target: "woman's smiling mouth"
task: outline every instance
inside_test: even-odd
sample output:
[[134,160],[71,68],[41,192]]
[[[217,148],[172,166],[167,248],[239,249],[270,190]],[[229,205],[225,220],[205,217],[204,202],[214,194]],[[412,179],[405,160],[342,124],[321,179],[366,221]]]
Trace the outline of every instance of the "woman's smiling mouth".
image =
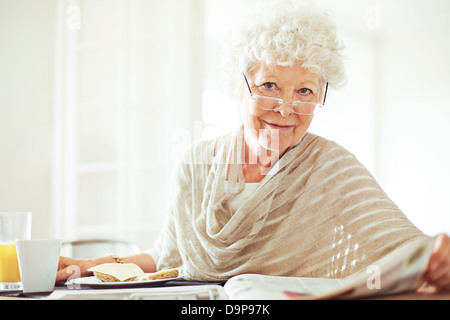
[[263,120],[263,122],[269,126],[269,127],[273,129],[284,130],[290,130],[296,127],[293,125],[280,125],[268,122]]

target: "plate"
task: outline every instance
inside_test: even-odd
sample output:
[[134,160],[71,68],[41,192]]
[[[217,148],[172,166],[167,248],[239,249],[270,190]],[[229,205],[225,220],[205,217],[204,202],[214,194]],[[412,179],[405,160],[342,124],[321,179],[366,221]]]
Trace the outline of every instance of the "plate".
[[169,281],[173,280],[180,279],[180,277],[168,278],[163,279],[147,280],[139,280],[120,282],[121,281],[113,282],[103,282],[95,276],[89,276],[85,277],[72,279],[67,283],[69,284],[82,285],[86,285],[90,287],[96,288],[115,287],[119,288],[128,287],[132,287],[146,285],[150,285],[154,284],[155,285],[162,284]]

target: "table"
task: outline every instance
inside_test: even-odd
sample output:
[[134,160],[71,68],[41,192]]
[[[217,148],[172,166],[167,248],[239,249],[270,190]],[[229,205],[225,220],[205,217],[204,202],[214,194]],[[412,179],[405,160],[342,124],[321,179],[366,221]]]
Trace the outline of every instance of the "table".
[[[248,301],[234,300],[210,301],[194,300],[136,301],[101,301],[41,301],[49,295],[39,295],[30,297],[16,296],[10,297],[0,296],[0,303],[16,303],[15,307],[32,303],[33,312],[45,314],[46,312],[57,313],[61,309],[95,318],[94,314],[102,318],[117,317],[119,312],[124,315],[124,310],[131,310],[134,315],[154,312],[156,310],[163,310],[164,316],[168,318],[182,318],[186,315],[194,315],[191,319],[202,318],[218,318],[233,319],[240,316],[253,319],[266,318],[276,319],[291,318],[293,314],[313,314],[330,312],[340,312],[344,310],[350,313],[359,314],[361,309],[365,312],[388,312],[389,318],[398,316],[402,318],[412,318],[417,315],[417,311],[431,310],[435,314],[439,308],[444,309],[441,314],[445,314],[446,304],[439,303],[437,310],[435,305],[428,309],[422,306],[407,304],[400,307],[376,310],[372,308],[352,308],[343,304],[352,303],[361,303],[361,301],[308,301],[262,301],[254,300]],[[374,298],[374,300],[450,300],[450,292],[445,293],[429,294],[412,293]],[[331,303],[340,305],[330,308],[318,308],[316,303]],[[61,304],[62,308],[56,309],[48,305],[49,302]],[[93,306],[84,308],[79,302]],[[57,287],[55,291],[68,289],[64,287]],[[110,291],[116,291],[121,289],[110,289]]]
[[[419,293],[413,292],[393,295],[370,297],[359,299],[362,300],[450,300],[450,291],[446,292],[434,293]],[[48,297],[51,293],[33,294],[25,295],[18,291],[12,291],[10,292],[0,292],[0,300],[42,300]],[[161,288],[188,286],[207,286],[216,285],[220,283],[214,282],[183,281],[171,281],[162,286],[154,287],[142,287],[142,289]],[[65,286],[55,286],[55,292],[60,291],[64,292],[70,290]],[[90,288],[86,286],[82,286],[82,290],[88,290],[93,293],[99,290]],[[111,292],[121,289],[105,289]]]
[[[20,291],[0,291],[0,300],[28,300],[32,299],[37,300],[42,300],[47,298],[53,293],[67,293],[76,292],[78,289],[71,289],[65,285],[61,285],[59,286],[55,286],[55,290],[50,293],[36,293],[24,294]],[[136,291],[149,289],[160,288],[160,289],[165,288],[181,287],[194,286],[216,286],[221,284],[223,282],[208,282],[194,281],[174,280],[166,283],[162,285],[152,286],[147,286],[143,285],[132,287],[129,289],[125,288],[126,290],[130,291],[136,290]],[[95,289],[85,285],[81,285],[80,288],[81,290],[93,293],[98,292],[102,292],[106,291],[112,293],[117,292],[122,290],[122,288],[105,288]]]
[[433,293],[406,293],[395,295],[390,295],[378,297],[370,298],[367,299],[374,300],[450,300],[450,290],[449,292]]

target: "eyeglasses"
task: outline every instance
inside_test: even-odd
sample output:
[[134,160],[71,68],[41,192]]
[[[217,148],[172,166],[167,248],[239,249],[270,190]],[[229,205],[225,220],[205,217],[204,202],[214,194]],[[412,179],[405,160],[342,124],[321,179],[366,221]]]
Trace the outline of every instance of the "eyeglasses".
[[253,94],[245,74],[243,74],[245,80],[250,94],[251,96],[256,102],[255,106],[260,109],[265,110],[271,110],[275,111],[279,109],[283,105],[292,106],[293,113],[301,115],[314,115],[320,112],[321,108],[323,108],[325,104],[326,97],[328,89],[328,81],[326,85],[324,98],[323,103],[317,102],[310,102],[296,101],[291,104],[285,103],[282,99]]

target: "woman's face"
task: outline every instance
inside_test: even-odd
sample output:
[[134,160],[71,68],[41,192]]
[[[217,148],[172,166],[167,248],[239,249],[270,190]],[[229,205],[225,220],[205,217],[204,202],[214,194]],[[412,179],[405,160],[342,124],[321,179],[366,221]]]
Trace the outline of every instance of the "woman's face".
[[[307,131],[313,118],[313,115],[301,115],[293,113],[292,106],[283,105],[279,108],[272,110],[264,110],[257,108],[254,100],[246,88],[243,92],[241,100],[242,104],[242,115],[247,146],[253,149],[262,147],[266,150],[278,151],[280,156],[290,147],[298,143]],[[252,73],[247,76],[248,82],[253,95],[260,95],[282,99],[286,103],[290,104],[297,101],[319,102],[321,91],[321,83],[319,75],[310,72],[306,69],[302,67],[302,62],[298,61],[291,67],[277,66],[269,66],[263,63]]]

